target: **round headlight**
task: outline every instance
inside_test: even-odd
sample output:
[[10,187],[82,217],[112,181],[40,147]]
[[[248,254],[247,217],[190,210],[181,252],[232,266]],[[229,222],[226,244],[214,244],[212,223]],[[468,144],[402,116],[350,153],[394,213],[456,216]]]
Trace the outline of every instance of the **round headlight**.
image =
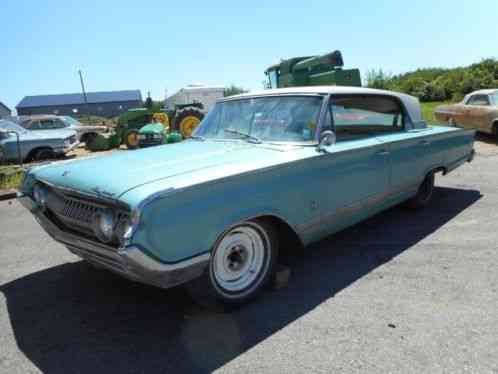
[[127,239],[129,239],[131,233],[132,225],[131,219],[128,217],[122,217],[117,223],[115,231],[116,235],[116,236],[119,240],[121,244],[124,244]]
[[106,209],[105,210],[101,210],[96,213],[94,217],[94,231],[98,239],[105,243],[109,242],[113,239],[115,227],[116,226],[115,217],[114,213],[110,210]]
[[37,204],[43,207],[45,206],[47,200],[47,196],[48,194],[46,188],[42,187],[40,184],[35,184],[34,188],[33,189],[33,197]]

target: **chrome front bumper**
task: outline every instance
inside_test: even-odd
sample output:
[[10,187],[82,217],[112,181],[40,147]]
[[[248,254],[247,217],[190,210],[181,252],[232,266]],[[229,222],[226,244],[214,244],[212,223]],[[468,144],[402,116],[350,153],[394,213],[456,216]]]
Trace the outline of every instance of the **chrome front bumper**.
[[23,206],[29,210],[47,233],[55,240],[65,245],[72,253],[97,266],[105,268],[129,279],[163,288],[169,288],[189,281],[200,276],[205,269],[210,258],[209,252],[177,263],[169,264],[162,263],[143,253],[139,248],[132,246],[121,248],[115,248],[62,230],[45,215],[42,210],[30,197],[20,193],[17,198]]

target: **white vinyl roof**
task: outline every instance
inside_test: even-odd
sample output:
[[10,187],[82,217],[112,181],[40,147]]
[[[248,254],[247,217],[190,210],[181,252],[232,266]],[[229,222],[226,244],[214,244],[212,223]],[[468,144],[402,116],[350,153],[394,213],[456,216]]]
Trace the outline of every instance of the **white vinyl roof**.
[[473,92],[467,95],[468,96],[476,94],[481,94],[488,95],[493,94],[497,92],[498,92],[498,89],[482,89]]
[[462,103],[466,103],[470,97],[477,94],[482,95],[492,95],[496,93],[498,93],[498,89],[483,89],[475,91],[474,91],[464,96]]
[[221,101],[244,98],[247,97],[284,95],[301,94],[321,94],[342,95],[346,94],[371,95],[378,95],[391,96],[399,99],[405,107],[412,122],[418,122],[423,121],[419,101],[416,97],[397,92],[359,87],[335,86],[307,86],[305,87],[293,87],[277,89],[260,90],[228,97],[220,100]]

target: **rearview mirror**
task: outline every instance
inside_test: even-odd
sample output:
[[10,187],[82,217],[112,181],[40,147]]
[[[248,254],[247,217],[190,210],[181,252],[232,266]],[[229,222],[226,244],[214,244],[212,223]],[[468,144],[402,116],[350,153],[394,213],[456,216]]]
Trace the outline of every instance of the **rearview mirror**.
[[334,132],[329,130],[325,130],[327,131],[322,132],[320,136],[320,140],[317,148],[318,152],[322,152],[326,150],[326,147],[330,146],[336,143],[336,136]]

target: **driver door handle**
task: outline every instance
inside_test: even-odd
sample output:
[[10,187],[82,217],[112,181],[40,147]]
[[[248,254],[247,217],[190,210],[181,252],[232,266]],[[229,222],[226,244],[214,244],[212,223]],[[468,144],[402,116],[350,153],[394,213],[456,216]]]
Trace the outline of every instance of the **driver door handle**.
[[388,150],[384,149],[382,150],[378,152],[377,151],[377,155],[384,156],[391,154],[390,153]]

